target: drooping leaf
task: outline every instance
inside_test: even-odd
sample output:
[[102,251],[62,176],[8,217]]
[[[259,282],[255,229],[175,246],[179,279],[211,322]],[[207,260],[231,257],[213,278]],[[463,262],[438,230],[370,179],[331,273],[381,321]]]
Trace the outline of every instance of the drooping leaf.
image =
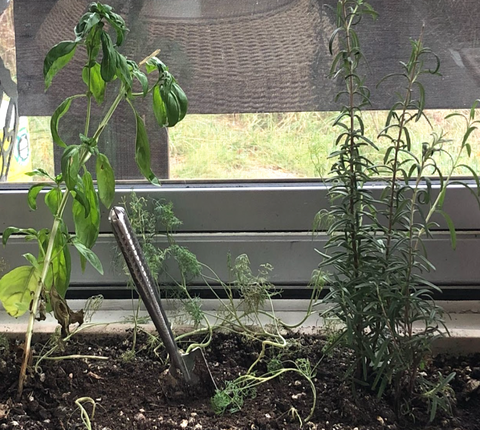
[[162,99],[158,85],[156,85],[153,90],[153,109],[155,117],[159,126],[163,127],[167,125],[168,123],[165,104]]
[[179,114],[178,121],[181,121],[185,116],[187,112],[188,108],[188,100],[185,93],[178,83],[174,80],[172,84],[172,90],[176,96],[177,99],[179,104]]
[[27,195],[28,203],[29,207],[33,210],[36,210],[37,206],[36,205],[36,199],[41,190],[47,186],[47,184],[41,183],[32,186],[29,190]]
[[85,214],[87,217],[90,211],[90,202],[86,195],[84,188],[82,177],[78,176],[78,180],[77,184],[73,193],[72,193],[75,200],[79,202],[84,209],[85,210]]
[[[148,80],[145,74],[139,70],[138,69],[138,65],[137,68],[132,67],[132,74],[140,83],[142,87],[143,96],[145,97],[147,95],[148,91]],[[128,65],[129,64],[130,65],[134,62],[127,60]]]
[[85,246],[90,249],[95,243],[99,233],[100,219],[100,211],[98,197],[94,187],[93,180],[91,175],[87,170],[82,179],[84,196],[89,205],[89,211],[86,212],[85,207],[76,199],[73,201],[72,210],[75,226],[76,239]]
[[166,97],[165,103],[168,122],[167,126],[172,127],[178,123],[180,115],[180,106],[175,94],[173,92],[169,92]]
[[110,37],[106,32],[102,31],[101,35],[101,39],[103,56],[101,64],[101,76],[105,82],[110,82],[115,76],[116,69],[117,65],[117,53],[113,46],[112,41]]
[[94,62],[98,55],[101,47],[101,36],[103,25],[103,23],[99,23],[96,31],[91,31],[88,33],[84,43],[87,49],[88,57],[90,62]]
[[61,161],[61,167],[63,178],[68,189],[70,190],[74,190],[78,182],[78,176],[80,169],[80,158],[79,154],[80,146],[76,145],[69,145],[65,150],[62,156]]
[[91,4],[89,10],[91,12],[95,12],[99,13],[101,17],[105,19],[116,31],[117,35],[116,45],[121,46],[123,42],[125,32],[128,30],[122,17],[114,12],[112,7],[108,5],[97,2]]
[[76,95],[67,98],[59,105],[53,114],[51,118],[50,124],[50,128],[52,136],[53,141],[58,145],[66,149],[66,144],[60,137],[58,131],[59,124],[59,120],[67,113],[70,107],[72,100],[79,97],[84,95]]
[[4,246],[7,244],[8,239],[12,234],[16,234],[20,232],[21,232],[22,229],[15,227],[7,227],[9,228],[5,229],[2,235],[2,242]]
[[41,273],[35,267],[29,266],[20,266],[5,274],[0,280],[0,301],[7,312],[14,317],[18,317],[24,314],[29,308],[32,298],[32,294],[35,290],[40,280]]
[[70,251],[67,245],[67,236],[68,232],[64,223],[62,222],[57,232],[57,234],[54,240],[53,256],[51,264],[51,282],[48,286],[46,286],[49,291],[52,285],[53,285],[61,297],[65,297],[66,292],[69,286],[71,270],[71,262]]
[[160,185],[158,179],[152,171],[151,168],[151,161],[150,148],[146,131],[144,123],[142,119],[135,110],[134,110],[136,119],[136,143],[135,160],[140,171],[145,178],[155,185]]
[[45,196],[45,202],[47,206],[50,210],[53,215],[57,215],[58,210],[62,197],[62,193],[60,189],[58,188],[54,188],[48,192]]
[[44,63],[43,71],[45,86],[45,90],[49,88],[54,77],[72,58],[76,50],[77,42],[71,41],[62,41],[49,50],[45,58]]
[[187,112],[188,102],[186,95],[171,73],[168,72],[168,68],[157,57],[152,57],[147,61],[146,66],[147,72],[150,73],[156,69],[159,73],[159,79],[153,90],[153,101],[154,113],[158,123],[161,126],[173,126],[184,118]]
[[130,71],[130,67],[125,56],[117,52],[117,62],[116,67],[117,65],[116,72],[117,76],[119,77],[124,84],[127,91],[131,90],[132,86],[132,76]]
[[103,154],[99,153],[97,157],[96,164],[96,171],[98,191],[99,197],[104,206],[108,209],[113,202],[114,197],[115,193],[115,179],[113,170],[107,157]]
[[30,236],[36,237],[37,233],[36,229],[30,228],[24,229],[11,226],[5,229],[2,235],[2,242],[4,246],[6,245],[9,238],[12,234],[25,234],[26,238]]
[[124,35],[127,30],[126,25],[124,20],[121,16],[111,11],[104,15],[106,19],[111,26],[115,29],[116,33],[116,45],[119,46],[123,45]]
[[[154,91],[153,98],[154,96],[154,113],[158,115],[157,120],[161,126],[162,114],[163,116],[162,107],[165,109],[166,120],[163,125],[170,127],[174,126],[185,117],[188,106],[188,101],[185,94],[172,75],[167,70],[164,74],[163,84],[162,82],[159,86],[159,95]],[[163,103],[160,103],[160,98]]]
[[97,104],[103,103],[106,86],[106,83],[102,77],[101,72],[101,65],[95,62],[93,66],[89,67],[85,66],[82,71],[82,78],[84,82],[87,86],[96,100]]
[[150,58],[149,58],[146,64],[146,67],[147,73],[151,73],[156,70],[160,73],[158,74],[163,75],[164,72],[168,71],[168,67],[160,60],[156,57],[152,57]]
[[103,268],[101,262],[97,256],[93,251],[86,247],[81,243],[78,240],[74,239],[72,243],[80,254],[101,274],[103,275]]
[[49,291],[48,299],[50,307],[53,312],[55,318],[58,322],[61,327],[61,337],[64,338],[69,336],[70,332],[69,328],[71,324],[78,324],[80,325],[84,323],[84,313],[83,309],[76,312],[72,311],[68,305],[66,300],[62,297],[54,286]]

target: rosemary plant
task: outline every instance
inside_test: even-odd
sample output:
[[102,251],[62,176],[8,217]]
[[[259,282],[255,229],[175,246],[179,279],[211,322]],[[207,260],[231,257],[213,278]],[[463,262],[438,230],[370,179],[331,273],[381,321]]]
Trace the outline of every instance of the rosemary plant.
[[[364,67],[366,63],[356,30],[366,14],[377,19],[377,13],[364,0],[339,0],[335,12],[337,27],[330,39],[330,49],[333,59],[330,76],[344,81],[345,87],[336,98],[344,104],[334,124],[339,130],[335,150],[331,155],[333,162],[329,193],[332,210],[320,212],[316,218],[316,228],[325,224],[329,238],[321,255],[320,271],[333,273],[325,275],[331,289],[324,301],[333,305],[330,312],[344,324],[342,338],[353,351],[354,361],[347,375],[355,386],[359,384],[375,390],[380,396],[388,389],[398,415],[407,415],[414,397],[426,399],[431,406],[431,420],[435,417],[437,408],[450,409],[445,387],[452,376],[439,378],[437,391],[423,380],[419,370],[428,356],[433,341],[447,332],[442,311],[432,300],[432,292],[441,290],[426,279],[426,274],[434,269],[427,256],[423,239],[431,236],[436,225],[431,219],[434,214],[442,214],[450,231],[451,241],[455,247],[456,237],[453,222],[443,209],[447,187],[453,183],[452,176],[460,166],[459,158],[463,151],[470,153],[468,138],[475,128],[475,104],[466,119],[466,133],[457,153],[448,152],[444,135],[432,133],[431,141],[423,143],[421,154],[413,153],[409,125],[412,121],[429,121],[425,113],[426,95],[421,79],[426,75],[439,75],[440,60],[423,44],[423,31],[418,40],[411,42],[411,55],[407,62],[402,62],[400,71],[384,79],[393,79],[401,85],[398,96],[377,139],[389,141],[381,165],[373,164],[367,153],[380,151],[373,139],[365,135],[361,111],[370,106],[370,91],[365,85]],[[366,185],[373,180],[381,180],[384,188],[380,195],[374,195]],[[449,157],[451,167],[448,172],[441,172],[437,159],[443,156]],[[431,176],[438,178],[435,188]],[[477,174],[470,169],[478,184]]]

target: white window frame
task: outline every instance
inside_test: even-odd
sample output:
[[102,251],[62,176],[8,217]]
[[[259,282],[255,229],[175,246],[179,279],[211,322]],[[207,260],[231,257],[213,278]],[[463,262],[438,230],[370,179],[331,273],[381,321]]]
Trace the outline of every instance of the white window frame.
[[[296,180],[283,182],[273,181],[252,182],[240,181],[226,183],[218,181],[208,183],[167,181],[159,188],[142,184],[121,184],[117,186],[115,204],[120,204],[134,189],[137,195],[174,202],[175,215],[184,222],[176,234],[176,240],[196,254],[199,260],[213,269],[223,281],[228,280],[227,255],[248,254],[254,270],[262,263],[273,264],[272,282],[289,292],[288,297],[305,297],[311,274],[321,259],[315,249],[321,249],[326,239],[325,233],[312,234],[313,219],[318,210],[328,208],[327,187],[320,181],[305,181]],[[447,193],[444,209],[454,220],[457,231],[457,249],[452,249],[448,229],[443,220],[437,218],[438,226],[433,237],[426,240],[428,256],[437,269],[426,277],[443,288],[449,298],[454,299],[460,288],[463,292],[462,298],[480,293],[480,210],[470,191],[455,184]],[[83,274],[77,256],[72,252],[71,290],[87,292],[118,291],[126,288],[126,276],[112,263],[115,254],[114,241],[107,218],[108,210],[102,209],[101,234],[94,249],[104,264],[105,275],[101,276],[90,266]],[[26,188],[13,188],[0,190],[0,231],[9,226],[43,228],[51,226],[52,217],[42,200],[42,194],[38,198],[38,209],[34,212],[27,209]],[[0,255],[12,268],[25,263],[22,254],[35,251],[36,244],[25,242],[22,236],[12,236],[7,246],[0,249]],[[380,182],[369,185],[375,193],[383,187]],[[192,284],[200,288],[203,282],[193,279]],[[69,228],[72,229],[72,221],[68,220]]]

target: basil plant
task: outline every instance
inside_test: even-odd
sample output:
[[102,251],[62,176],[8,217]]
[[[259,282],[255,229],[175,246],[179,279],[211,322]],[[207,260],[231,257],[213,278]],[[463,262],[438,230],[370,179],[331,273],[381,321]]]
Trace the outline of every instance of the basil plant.
[[[185,117],[188,102],[184,92],[163,62],[153,55],[138,64],[119,52],[118,48],[122,46],[127,30],[124,19],[113,11],[112,7],[98,2],[91,5],[75,27],[73,40],[62,41],[49,50],[45,58],[43,71],[45,88],[49,89],[57,73],[68,64],[79,50],[86,50],[86,61],[79,72],[85,85],[85,92],[67,97],[58,107],[51,117],[51,133],[54,143],[63,148],[60,174],[52,176],[43,169],[37,169],[28,174],[43,177],[45,181],[32,186],[28,192],[28,206],[35,211],[39,195],[44,196],[45,203],[53,215],[53,227],[41,229],[10,227],[4,231],[2,239],[5,246],[11,234],[23,234],[26,241],[36,241],[38,245],[38,255],[25,253],[26,265],[12,269],[0,279],[0,301],[11,316],[18,317],[29,311],[30,317],[26,335],[24,365],[21,371],[19,389],[21,394],[29,352],[35,318],[44,319],[47,312],[52,312],[61,325],[64,334],[68,333],[69,324],[82,321],[82,314],[73,312],[66,303],[65,296],[70,281],[71,263],[70,249],[74,248],[78,251],[83,269],[88,262],[102,275],[102,264],[92,250],[99,234],[100,218],[100,201],[107,209],[113,202],[115,190],[114,172],[108,159],[99,145],[101,135],[119,104],[124,101],[130,105],[136,122],[135,161],[142,175],[153,184],[159,185],[159,181],[151,169],[150,148],[144,121],[134,107],[133,100],[139,98],[150,98],[153,113],[160,127],[173,126]],[[59,122],[78,98],[86,100],[85,126],[76,142],[65,142],[59,134]],[[105,106],[104,115],[94,130],[90,123],[92,104],[105,105],[107,86],[115,81],[115,97],[109,106]],[[71,208],[76,232],[71,235],[63,219],[66,207]],[[97,185],[85,163],[90,159],[94,161]],[[152,74],[150,80],[146,74]]]

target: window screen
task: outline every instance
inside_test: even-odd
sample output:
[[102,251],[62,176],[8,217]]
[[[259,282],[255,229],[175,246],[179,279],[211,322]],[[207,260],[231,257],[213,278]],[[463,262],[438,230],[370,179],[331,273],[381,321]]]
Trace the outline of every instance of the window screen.
[[[109,0],[110,4],[124,17],[131,31],[124,48],[124,54],[138,61],[160,48],[160,55],[185,90],[190,102],[188,118],[169,134],[164,130],[159,130],[148,111],[144,111],[152,145],[155,173],[162,178],[185,179],[322,177],[330,170],[325,158],[335,143],[331,128],[332,111],[339,108],[333,99],[343,84],[327,78],[331,60],[328,51],[328,40],[334,28],[333,15],[326,6],[336,4],[335,0],[322,1],[318,0]],[[398,61],[408,59],[411,38],[418,38],[424,25],[424,42],[441,58],[442,77],[426,78],[427,108],[468,108],[480,94],[480,49],[478,45],[480,13],[475,0],[407,0],[392,2],[372,0],[371,4],[380,14],[378,21],[366,23],[360,35],[369,65],[367,85],[372,89],[372,110],[388,109],[395,99],[397,88],[394,81],[389,81],[374,91],[376,83],[385,75],[399,70]],[[66,96],[84,91],[78,72],[83,60],[78,59],[58,75],[49,91],[45,94],[42,75],[43,58],[50,47],[62,40],[73,38],[73,26],[89,4],[89,0],[14,0],[14,18],[19,114],[30,118],[25,127],[34,152],[42,152],[41,160],[53,160],[51,145],[48,140],[48,117]],[[134,121],[128,107],[121,107],[101,144],[113,163],[117,178],[131,180],[141,177],[134,162]],[[64,140],[77,141],[84,110],[81,104],[71,109],[71,114],[61,130]],[[369,121],[373,134],[381,125],[382,117],[373,115]]]

